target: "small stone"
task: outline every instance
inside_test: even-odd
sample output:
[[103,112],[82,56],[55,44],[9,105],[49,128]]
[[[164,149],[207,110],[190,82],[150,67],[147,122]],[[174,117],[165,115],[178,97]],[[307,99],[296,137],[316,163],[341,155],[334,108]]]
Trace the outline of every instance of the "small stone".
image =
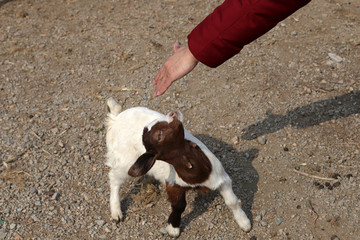
[[167,235],[167,231],[166,228],[162,227],[161,229],[160,227],[160,233],[165,235],[166,233]]
[[96,220],[95,223],[96,221],[97,225],[101,227],[101,226],[105,225],[105,221],[103,220]]
[[239,138],[240,137],[236,136],[232,138],[231,141],[233,145],[237,145],[239,142]]
[[292,31],[291,34],[291,35],[296,36],[297,34],[297,32],[296,31]]
[[33,215],[30,217],[34,220],[32,221],[38,222],[41,220],[35,215]]
[[331,240],[340,240],[340,239],[337,235],[333,235],[331,238]]
[[5,229],[0,229],[0,239],[6,239],[6,237],[7,233]]
[[39,191],[35,188],[31,188],[30,191],[31,194],[37,194],[38,192]]
[[85,201],[89,201],[90,200],[90,196],[86,193],[83,193],[82,196],[84,197]]
[[344,59],[339,56],[333,53],[328,53],[328,56],[334,61],[338,63],[342,62],[343,60]]
[[29,15],[25,10],[21,10],[17,13],[17,17],[21,18],[25,18],[29,16]]
[[351,174],[347,174],[346,177],[347,178],[349,179],[353,177],[353,175]]
[[258,137],[257,140],[261,145],[265,145],[267,141],[267,139],[266,138],[262,136],[263,137]]
[[262,217],[261,215],[257,215],[254,219],[254,221],[258,222],[261,221]]
[[41,206],[42,205],[41,201],[35,201],[35,203],[33,203],[37,206]]
[[261,226],[265,227],[269,224],[265,221],[262,221],[260,222]]
[[14,230],[15,229],[17,225],[15,223],[11,223],[13,224],[10,224],[9,228],[10,230]]
[[331,60],[327,60],[326,63],[326,65],[330,66],[334,64],[335,63]]
[[53,194],[52,197],[53,200],[58,201],[61,195],[59,192],[57,192]]
[[262,210],[261,210],[260,214],[262,218],[265,216],[266,212],[266,210],[264,209]]
[[59,129],[55,127],[56,128],[52,128],[51,130],[54,135],[56,135],[59,131]]
[[275,217],[275,221],[276,225],[278,225],[279,226],[283,221],[281,218]]
[[65,145],[64,144],[62,141],[59,141],[58,144],[61,148],[64,148]]

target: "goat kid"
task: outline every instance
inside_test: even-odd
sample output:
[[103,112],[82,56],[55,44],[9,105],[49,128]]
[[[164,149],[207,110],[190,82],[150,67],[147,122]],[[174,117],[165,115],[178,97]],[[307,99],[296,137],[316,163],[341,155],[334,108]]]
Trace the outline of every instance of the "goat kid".
[[109,173],[110,185],[110,207],[112,220],[120,221],[123,217],[120,204],[119,191],[122,184],[131,177],[138,177],[147,174],[152,176],[159,181],[166,184],[166,189],[172,209],[166,230],[171,237],[179,237],[181,216],[186,206],[186,191],[192,188],[204,188],[212,190],[218,190],[224,199],[226,204],[231,210],[238,225],[247,233],[251,228],[251,223],[239,205],[238,200],[232,189],[232,181],[217,158],[203,143],[188,132],[183,126],[183,115],[177,111],[165,115],[143,107],[135,107],[121,112],[121,107],[111,98],[107,103],[109,110],[107,121],[107,134],[106,138],[107,148],[107,164],[111,169]]

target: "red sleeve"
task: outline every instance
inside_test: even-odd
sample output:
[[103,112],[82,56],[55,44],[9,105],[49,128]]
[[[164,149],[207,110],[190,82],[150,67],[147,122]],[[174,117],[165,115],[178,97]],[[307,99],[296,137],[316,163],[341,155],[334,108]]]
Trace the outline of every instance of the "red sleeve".
[[309,0],[226,0],[223,4],[219,6],[197,26],[188,36],[188,45],[190,50],[197,60],[210,67],[217,67],[230,58],[239,53],[243,46],[251,42],[264,34],[272,28],[278,23],[311,1]]

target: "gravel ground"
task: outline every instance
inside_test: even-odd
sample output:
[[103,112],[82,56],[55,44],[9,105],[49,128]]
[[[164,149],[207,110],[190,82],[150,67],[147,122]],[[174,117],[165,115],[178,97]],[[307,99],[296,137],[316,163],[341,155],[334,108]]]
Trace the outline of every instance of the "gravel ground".
[[117,225],[110,220],[109,203],[108,170],[105,166],[105,135],[106,99],[111,96],[121,102],[124,108],[145,106],[164,113],[177,109],[183,112],[187,129],[206,143],[219,158],[233,180],[234,190],[253,223],[253,229],[248,233],[242,232],[233,219],[232,215],[217,192],[200,198],[195,191],[187,195],[188,207],[183,215],[181,239],[337,239],[346,240],[357,239],[360,234],[359,180],[360,138],[360,2],[356,0],[320,0],[314,1],[281,23],[261,38],[245,47],[240,54],[216,69],[210,69],[200,64],[193,72],[172,86],[164,96],[154,99],[152,81],[160,66],[171,53],[173,41],[185,42],[188,32],[222,1],[201,1],[49,0],[0,0],[0,161],[0,239],[171,239],[163,232],[170,209],[163,186],[154,183],[149,179],[136,179],[124,185],[121,191],[125,220]]

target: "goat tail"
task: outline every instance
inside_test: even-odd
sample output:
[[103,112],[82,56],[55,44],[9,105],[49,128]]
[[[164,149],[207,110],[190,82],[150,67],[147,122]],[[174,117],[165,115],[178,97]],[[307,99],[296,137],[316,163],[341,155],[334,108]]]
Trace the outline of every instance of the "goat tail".
[[121,111],[122,110],[120,105],[119,105],[112,97],[107,100],[108,111],[115,116],[117,116]]

